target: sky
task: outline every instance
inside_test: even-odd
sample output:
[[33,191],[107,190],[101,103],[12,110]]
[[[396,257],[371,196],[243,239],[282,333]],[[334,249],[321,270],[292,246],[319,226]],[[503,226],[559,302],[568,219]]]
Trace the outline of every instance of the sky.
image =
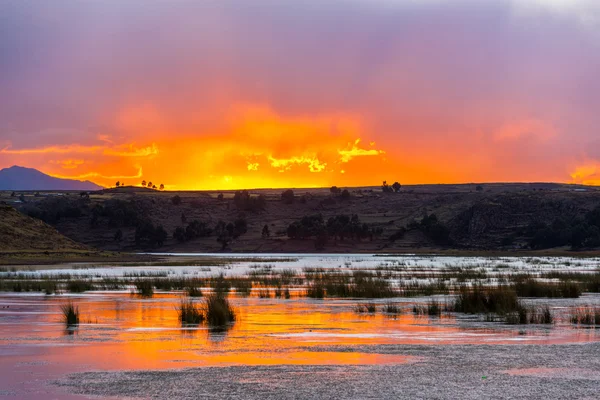
[[54,176],[92,181],[110,187],[117,182],[137,186],[145,179],[172,189],[219,189],[379,185],[384,180],[403,184],[542,181],[600,184],[600,1],[594,0],[56,0],[4,0],[0,2],[0,168],[18,165],[35,168]]

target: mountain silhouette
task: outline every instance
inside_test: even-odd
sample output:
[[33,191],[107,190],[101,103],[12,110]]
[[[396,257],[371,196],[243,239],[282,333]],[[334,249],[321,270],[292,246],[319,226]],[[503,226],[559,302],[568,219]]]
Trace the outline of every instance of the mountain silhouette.
[[43,173],[35,169],[16,166],[0,170],[0,190],[27,191],[39,190],[43,191],[52,190],[59,190],[90,191],[104,189],[100,186],[90,181],[82,181],[67,179],[56,178]]

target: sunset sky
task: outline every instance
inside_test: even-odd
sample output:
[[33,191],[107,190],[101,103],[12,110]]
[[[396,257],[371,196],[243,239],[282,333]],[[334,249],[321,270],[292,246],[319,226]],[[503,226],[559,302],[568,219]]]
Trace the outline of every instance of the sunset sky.
[[87,179],[108,187],[118,181],[138,185],[144,178],[172,189],[216,189],[376,185],[387,179],[405,184],[508,181],[549,181],[600,184],[600,0],[88,0],[4,0],[0,2],[0,168],[18,165],[36,168],[53,176]]

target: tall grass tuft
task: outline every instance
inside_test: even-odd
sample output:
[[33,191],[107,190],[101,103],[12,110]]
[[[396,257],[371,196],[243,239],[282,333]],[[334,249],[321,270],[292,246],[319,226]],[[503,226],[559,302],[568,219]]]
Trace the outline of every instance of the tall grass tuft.
[[400,307],[396,304],[389,302],[384,305],[383,311],[388,314],[396,315],[401,314],[402,311]]
[[570,317],[571,323],[579,325],[600,325],[600,308],[594,307],[590,307],[586,306],[576,308]]
[[481,286],[476,286],[471,289],[465,287],[461,287],[454,303],[453,309],[457,312],[470,313],[468,314],[488,313],[505,314],[513,312],[518,312],[521,306],[516,293],[513,289],[503,286],[492,288],[485,288]]
[[145,298],[149,298],[153,297],[154,291],[154,287],[152,282],[148,280],[139,280],[135,282],[136,289],[139,296]]
[[540,282],[532,278],[530,278],[520,281],[514,284],[514,289],[519,297],[536,297],[559,298],[576,298],[580,297],[582,290],[581,285],[575,282],[569,281],[563,281],[557,284],[553,283]]
[[195,286],[189,286],[186,290],[187,295],[190,297],[202,297],[203,294],[200,288]]
[[69,327],[76,326],[79,324],[79,308],[71,302],[62,305],[61,308],[64,323]]
[[210,326],[221,327],[235,321],[236,316],[234,311],[226,297],[219,293],[214,293],[205,298],[206,320]]
[[205,318],[202,312],[191,300],[187,299],[188,300],[182,300],[179,306],[178,313],[178,317],[181,323],[184,324],[196,325],[202,323]]
[[319,283],[313,283],[315,284],[309,286],[307,290],[307,297],[312,298],[323,299],[325,295],[325,290],[323,285]]
[[533,324],[552,324],[554,321],[554,317],[549,307],[545,306],[538,308],[531,307],[531,308],[524,307],[523,305],[519,304],[518,310],[509,313],[505,315],[505,323],[516,325]]
[[67,282],[66,288],[68,292],[75,293],[84,293],[82,292],[93,290],[94,288],[93,284],[90,282],[82,280],[72,280]]
[[435,301],[429,301],[427,305],[427,314],[430,316],[440,316],[442,311],[442,308],[439,302]]
[[358,304],[355,308],[355,312],[358,313],[369,313],[371,314],[376,313],[376,305],[372,303],[369,303],[365,304]]

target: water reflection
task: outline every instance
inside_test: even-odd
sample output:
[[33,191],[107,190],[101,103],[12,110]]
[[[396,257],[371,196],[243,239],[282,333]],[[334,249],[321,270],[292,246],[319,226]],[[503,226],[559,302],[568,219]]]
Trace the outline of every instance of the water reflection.
[[[237,314],[237,321],[225,329],[209,329],[206,325],[182,326],[176,312],[182,296],[175,294],[159,294],[149,300],[116,293],[91,293],[71,297],[81,310],[81,323],[77,329],[65,329],[60,313],[61,296],[1,296],[0,303],[11,306],[0,314],[0,336],[4,339],[0,347],[18,347],[18,352],[26,348],[50,362],[81,363],[104,369],[145,369],[238,364],[369,364],[408,362],[406,357],[346,351],[353,346],[387,344],[435,344],[556,343],[596,341],[600,339],[597,330],[573,329],[566,325],[545,329],[480,323],[443,314],[439,319],[409,314],[411,305],[406,302],[402,315],[373,314],[361,315],[354,313],[356,301],[331,299],[318,301],[298,298],[290,300],[247,298],[232,298]],[[337,346],[345,347],[345,351],[336,351]]]

